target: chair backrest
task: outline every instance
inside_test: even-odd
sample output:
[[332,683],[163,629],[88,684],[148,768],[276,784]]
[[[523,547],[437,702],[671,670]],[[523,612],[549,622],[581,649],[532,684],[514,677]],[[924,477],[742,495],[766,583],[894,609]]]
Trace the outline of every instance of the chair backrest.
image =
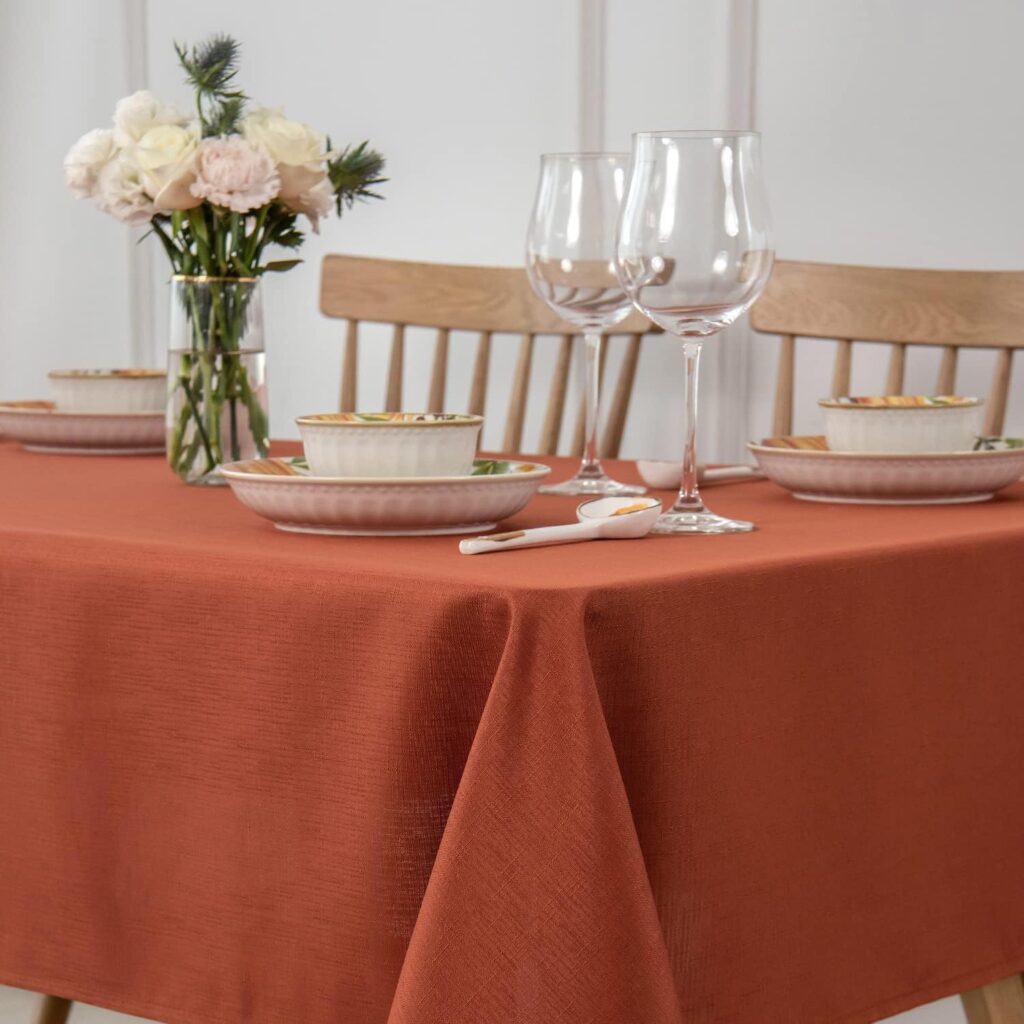
[[[486,413],[492,336],[501,333],[521,336],[502,447],[509,451],[521,450],[535,340],[540,335],[557,335],[558,348],[537,452],[555,454],[562,429],[574,337],[564,322],[533,293],[524,269],[420,263],[329,254],[323,261],[320,304],[323,315],[348,320],[343,360],[339,410],[356,410],[359,333],[360,322],[393,324],[383,410],[392,411],[403,408],[402,380],[407,326],[435,329],[432,367],[426,404],[425,411],[445,411],[450,332],[463,330],[477,335],[475,358],[468,401],[458,403],[458,411]],[[626,347],[601,443],[602,454],[617,456],[629,408],[643,334],[656,329],[636,311],[609,333],[626,336]],[[575,428],[572,451],[582,452],[584,427],[581,409]],[[602,366],[607,347],[602,345]]]
[[884,394],[903,394],[907,345],[937,346],[943,350],[934,394],[955,394],[958,355],[961,348],[997,349],[994,373],[986,405],[985,434],[1001,434],[1004,424],[1014,350],[1024,347],[1024,272],[990,272],[902,269],[779,261],[764,294],[750,312],[753,329],[782,336],[773,417],[773,435],[792,433],[796,337],[837,339],[831,396],[849,395],[853,342],[890,343],[890,351]]

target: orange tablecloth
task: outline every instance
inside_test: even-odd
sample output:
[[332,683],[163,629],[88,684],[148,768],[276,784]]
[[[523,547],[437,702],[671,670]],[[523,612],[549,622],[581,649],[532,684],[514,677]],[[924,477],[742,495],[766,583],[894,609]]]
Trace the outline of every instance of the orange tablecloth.
[[[39,456],[0,443],[0,980],[183,1024],[859,1024],[1024,968],[1024,677],[1024,487],[983,506],[906,509],[801,504],[765,481],[716,487],[715,508],[759,523],[753,535],[610,542],[465,558],[453,538],[347,539],[278,534],[224,491],[185,488],[155,459]],[[572,501],[539,497],[514,523],[521,527],[570,518]]]

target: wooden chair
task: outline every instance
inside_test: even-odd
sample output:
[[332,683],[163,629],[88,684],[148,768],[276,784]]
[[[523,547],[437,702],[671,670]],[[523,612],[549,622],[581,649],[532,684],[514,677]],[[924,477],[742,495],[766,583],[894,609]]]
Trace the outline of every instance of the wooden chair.
[[884,394],[903,394],[907,347],[917,345],[941,347],[942,355],[934,394],[955,394],[958,356],[962,348],[996,349],[995,369],[986,405],[985,434],[998,435],[1003,431],[1014,351],[1024,347],[1024,272],[991,272],[897,269],[779,261],[764,294],[751,311],[751,324],[756,331],[781,335],[772,435],[792,434],[796,337],[838,339],[831,386],[831,396],[849,395],[854,342],[889,343],[890,350]]
[[[325,316],[347,320],[339,409],[352,412],[357,406],[357,377],[360,322],[392,324],[389,364],[383,403],[385,412],[407,407],[419,411],[464,411],[495,416],[488,408],[488,378],[493,334],[519,334],[518,356],[501,448],[507,451],[521,451],[536,336],[556,335],[559,343],[536,453],[556,454],[563,423],[574,335],[565,322],[534,295],[523,268],[499,268],[408,262],[329,254],[322,267],[320,309]],[[601,455],[617,456],[629,409],[643,335],[656,329],[636,311],[608,334],[626,335],[626,348],[600,443]],[[426,397],[403,398],[403,379],[407,327],[434,328],[433,363]],[[450,333],[463,330],[478,335],[469,395],[465,400],[448,401],[446,383],[448,368]],[[581,408],[575,427],[571,453],[582,453],[584,427]],[[373,398],[365,408],[380,408],[380,400]],[[602,348],[602,367],[608,346]]]

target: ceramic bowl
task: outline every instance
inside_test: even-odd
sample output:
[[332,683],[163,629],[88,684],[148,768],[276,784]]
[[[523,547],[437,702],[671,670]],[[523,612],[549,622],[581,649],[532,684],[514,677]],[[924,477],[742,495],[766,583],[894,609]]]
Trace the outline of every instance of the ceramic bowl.
[[804,501],[889,505],[936,505],[980,502],[991,499],[996,492],[1020,479],[1024,471],[1024,440],[1011,438],[985,439],[984,447],[974,451],[923,453],[867,453],[830,451],[822,436],[771,438],[748,446],[766,476]]
[[980,433],[983,400],[970,397],[944,396],[873,396],[869,397],[845,397],[818,401],[824,413],[825,433],[829,449],[835,452],[913,453],[970,451]]
[[152,369],[116,369],[112,370],[67,370],[53,371],[49,375],[55,406],[63,412],[116,413],[137,413],[162,412],[166,404],[167,383],[165,371]]
[[461,476],[471,472],[483,418],[474,414],[386,413],[337,413],[303,416],[296,419],[311,472],[320,477],[373,478]]
[[338,479],[312,476],[304,458],[252,460],[224,465],[222,472],[238,500],[283,531],[320,534],[393,536],[471,533],[487,530],[524,508],[550,470],[546,465],[513,461],[476,460],[467,475],[452,477]]

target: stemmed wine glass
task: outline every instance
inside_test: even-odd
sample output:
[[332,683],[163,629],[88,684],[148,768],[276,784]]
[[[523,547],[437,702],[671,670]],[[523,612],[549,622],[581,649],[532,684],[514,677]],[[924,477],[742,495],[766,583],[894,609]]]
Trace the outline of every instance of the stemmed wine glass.
[[540,177],[526,244],[526,268],[533,289],[553,311],[583,332],[586,359],[584,388],[585,436],[582,461],[576,476],[562,483],[540,488],[541,493],[569,495],[632,495],[645,493],[645,488],[620,483],[609,478],[601,466],[597,449],[601,332],[626,318],[634,308],[617,277],[615,267],[615,233],[630,160],[626,154],[572,153],[542,155]]
[[620,281],[636,306],[660,327],[682,339],[685,362],[685,441],[681,490],[672,509],[660,517],[653,531],[660,533],[728,533],[752,530],[753,524],[716,515],[704,506],[697,485],[696,440],[698,365],[703,342],[732,323],[757,300],[767,283],[774,262],[769,216],[760,167],[760,137],[756,132],[671,131],[634,134],[630,182],[619,225],[616,263]]

